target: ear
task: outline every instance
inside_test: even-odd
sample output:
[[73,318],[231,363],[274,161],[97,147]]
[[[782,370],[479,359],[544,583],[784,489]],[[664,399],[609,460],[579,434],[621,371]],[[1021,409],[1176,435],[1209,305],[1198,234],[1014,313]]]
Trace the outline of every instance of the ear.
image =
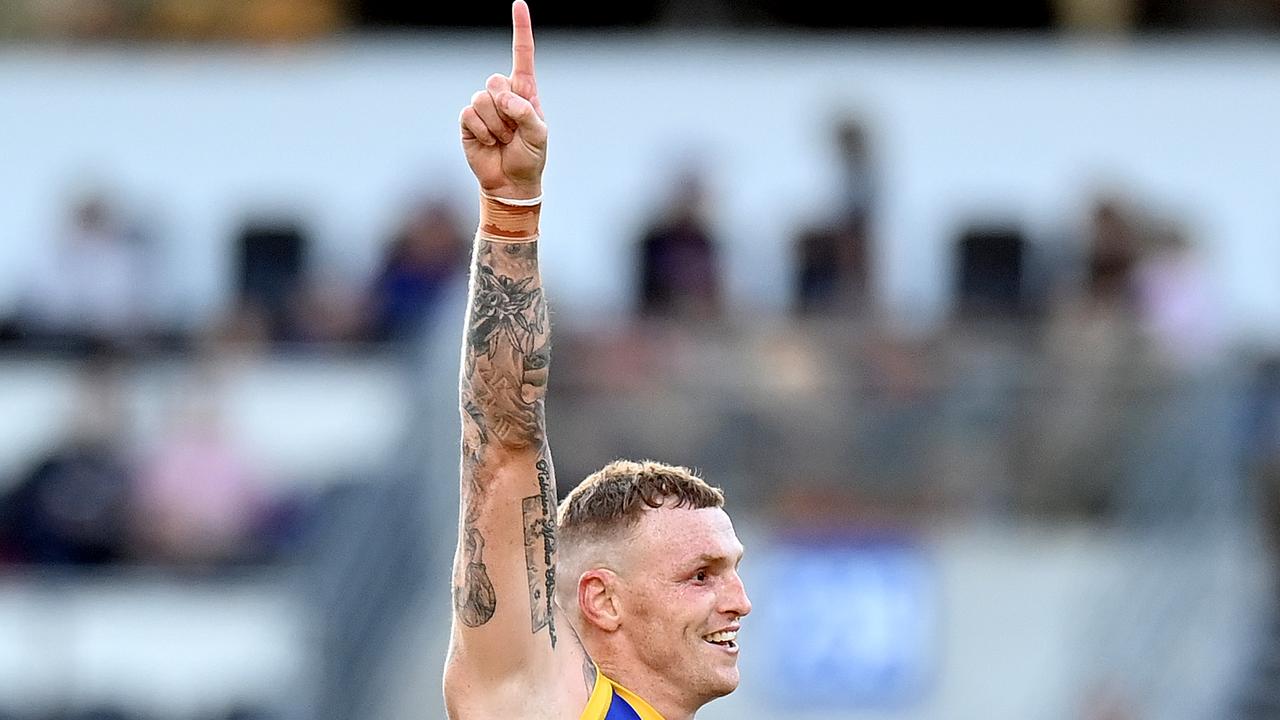
[[583,573],[578,582],[578,602],[581,615],[587,623],[605,632],[614,632],[620,627],[622,619],[622,610],[618,593],[618,578],[612,571],[601,568]]

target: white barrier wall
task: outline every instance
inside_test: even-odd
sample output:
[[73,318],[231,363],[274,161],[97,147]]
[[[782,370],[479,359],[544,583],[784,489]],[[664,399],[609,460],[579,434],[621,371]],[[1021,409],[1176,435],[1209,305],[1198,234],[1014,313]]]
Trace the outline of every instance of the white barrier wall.
[[[1012,40],[916,40],[870,36],[581,36],[539,34],[540,87],[552,129],[544,216],[546,276],[562,312],[578,321],[600,320],[627,308],[632,283],[630,242],[664,195],[677,162],[691,154],[709,166],[733,309],[743,313],[784,307],[787,290],[787,241],[797,225],[829,203],[837,177],[827,124],[835,108],[854,108],[871,121],[882,170],[881,289],[890,306],[927,323],[945,313],[949,293],[947,248],[961,224],[991,212],[1021,222],[1043,242],[1068,241],[1098,187],[1117,186],[1186,220],[1206,250],[1232,326],[1245,335],[1274,337],[1280,324],[1280,209],[1275,199],[1280,191],[1280,49],[1259,44],[1155,42],[1132,45]],[[0,309],[16,303],[24,276],[57,234],[70,190],[96,179],[108,184],[156,230],[164,248],[166,309],[196,319],[218,312],[229,293],[229,241],[246,212],[284,208],[303,213],[314,231],[323,267],[352,279],[365,277],[409,196],[422,187],[447,191],[474,208],[471,182],[457,146],[456,114],[489,73],[508,68],[508,38],[501,34],[453,34],[336,42],[296,49],[243,49],[6,47],[0,54]]]
[[33,574],[23,578],[7,577],[0,584],[0,692],[7,710],[54,712],[70,707],[118,706],[157,717],[219,717],[230,703],[307,705],[315,664],[315,626],[308,607],[284,578],[273,576],[176,581],[163,575],[123,571],[86,577]]
[[109,426],[127,451],[144,454],[152,451],[193,409],[202,408],[217,420],[232,446],[247,457],[256,477],[270,490],[302,488],[335,480],[368,480],[383,468],[405,441],[413,408],[403,371],[389,358],[341,359],[230,359],[202,370],[178,361],[144,363],[120,375],[105,414],[88,412],[96,407],[74,365],[54,361],[0,360],[0,489],[0,494],[31,470],[32,465],[86,423]]

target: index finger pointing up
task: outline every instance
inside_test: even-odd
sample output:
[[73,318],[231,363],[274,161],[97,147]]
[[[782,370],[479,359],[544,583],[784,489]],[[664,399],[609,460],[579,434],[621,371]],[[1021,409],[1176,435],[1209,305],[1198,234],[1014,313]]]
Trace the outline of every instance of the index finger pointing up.
[[512,7],[513,35],[513,58],[512,79],[522,75],[532,80],[534,74],[534,43],[531,19],[528,6],[524,0],[515,0]]

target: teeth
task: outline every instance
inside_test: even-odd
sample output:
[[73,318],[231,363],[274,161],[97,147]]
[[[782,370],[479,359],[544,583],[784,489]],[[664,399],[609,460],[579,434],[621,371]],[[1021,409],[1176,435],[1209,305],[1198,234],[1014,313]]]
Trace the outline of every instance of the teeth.
[[703,637],[708,641],[718,643],[736,641],[737,631],[724,631],[717,633],[711,634]]

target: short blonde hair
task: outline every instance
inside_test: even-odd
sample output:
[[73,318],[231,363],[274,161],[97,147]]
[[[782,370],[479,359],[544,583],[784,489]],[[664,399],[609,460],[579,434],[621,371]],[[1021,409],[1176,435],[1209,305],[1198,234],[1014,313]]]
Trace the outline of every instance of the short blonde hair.
[[686,467],[669,465],[649,460],[642,461],[616,460],[586,478],[561,501],[558,511],[559,540],[563,543],[572,544],[583,540],[600,539],[616,536],[620,530],[636,526],[644,510],[663,507],[699,509],[724,507],[724,496],[721,490],[711,486]]

